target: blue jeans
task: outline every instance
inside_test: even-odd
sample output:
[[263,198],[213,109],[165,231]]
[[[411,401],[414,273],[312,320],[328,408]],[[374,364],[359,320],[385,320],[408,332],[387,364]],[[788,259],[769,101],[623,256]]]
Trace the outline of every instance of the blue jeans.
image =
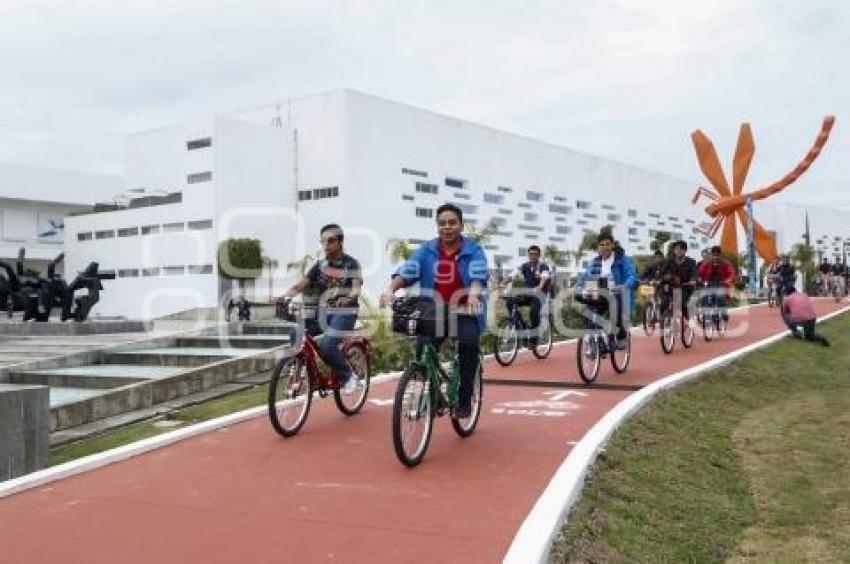
[[333,314],[328,314],[326,318],[326,332],[322,337],[319,344],[323,357],[333,370],[341,384],[345,384],[352,375],[351,369],[340,348],[340,345],[347,332],[353,331],[357,317],[356,315]]

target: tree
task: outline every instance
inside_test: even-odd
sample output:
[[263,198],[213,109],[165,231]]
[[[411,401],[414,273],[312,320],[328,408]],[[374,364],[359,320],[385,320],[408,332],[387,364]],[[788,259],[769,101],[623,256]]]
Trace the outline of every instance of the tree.
[[595,249],[597,244],[599,233],[592,230],[587,230],[584,234],[577,249],[574,251],[575,263],[578,267],[582,256],[585,251]]
[[671,239],[672,235],[669,231],[656,231],[654,238],[650,245],[651,250],[656,251],[660,251],[667,242]]
[[551,271],[551,283],[554,288],[557,283],[556,270],[557,266],[566,265],[568,257],[567,251],[559,250],[555,244],[547,244],[543,250],[543,255],[544,259],[552,264]]
[[263,259],[261,242],[257,239],[243,238],[231,238],[221,242],[218,251],[218,269],[221,276],[226,279],[237,280],[240,288],[240,292],[244,294],[245,281],[255,279],[261,275],[264,264]]
[[474,227],[467,229],[467,236],[474,241],[481,245],[485,244],[499,231],[499,225],[495,219],[491,219],[487,224],[479,229]]
[[304,256],[299,259],[290,262],[286,264],[287,272],[297,272],[302,275],[302,276],[306,274],[308,268],[316,258],[309,254],[305,254]]
[[269,291],[269,300],[273,299],[273,272],[279,265],[278,261],[267,256],[263,256],[262,259],[263,263],[263,267],[268,269]]
[[413,254],[414,250],[410,244],[406,240],[394,238],[387,241],[387,249],[389,253],[390,260],[395,263],[408,260]]

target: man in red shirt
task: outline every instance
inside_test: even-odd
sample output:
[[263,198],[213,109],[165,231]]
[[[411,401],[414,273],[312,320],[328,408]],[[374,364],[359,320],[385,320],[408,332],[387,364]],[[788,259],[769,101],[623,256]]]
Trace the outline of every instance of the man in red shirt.
[[709,287],[720,288],[724,289],[723,294],[718,296],[718,305],[721,309],[723,318],[728,320],[728,315],[725,310],[726,306],[726,302],[737,276],[734,266],[722,257],[722,251],[720,246],[713,246],[711,250],[709,259],[704,261],[699,264],[697,275],[700,281],[707,283]]
[[[829,341],[824,337],[815,333],[816,315],[810,297],[802,292],[797,291],[792,285],[785,291],[787,292],[782,303],[781,310],[783,319],[795,338],[799,339],[803,338],[807,341],[812,342],[817,342],[826,347],[830,346]],[[800,325],[803,329],[803,337],[800,336],[799,329]]]

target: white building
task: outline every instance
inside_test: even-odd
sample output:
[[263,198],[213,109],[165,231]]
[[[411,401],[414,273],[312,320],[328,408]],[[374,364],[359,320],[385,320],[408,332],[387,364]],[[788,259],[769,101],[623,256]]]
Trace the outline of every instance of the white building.
[[[14,265],[20,248],[25,248],[25,267],[40,272],[64,249],[65,223],[67,214],[88,209],[97,202],[108,199],[120,192],[124,180],[120,176],[100,175],[38,167],[0,163],[0,260]],[[61,264],[57,270],[62,274],[63,268]]]
[[[332,221],[344,226],[347,251],[362,262],[367,292],[374,295],[384,287],[392,267],[386,253],[387,241],[398,238],[416,243],[435,236],[434,209],[447,200],[464,208],[466,223],[480,227],[495,219],[500,229],[485,245],[491,260],[511,269],[522,262],[528,244],[555,245],[562,250],[575,251],[584,232],[610,223],[629,254],[647,253],[655,231],[668,231],[699,249],[710,243],[693,229],[707,221],[702,206],[689,204],[698,182],[683,180],[348,90],[341,90],[130,136],[127,141],[127,187],[141,187],[171,196],[132,202],[126,209],[69,217],[67,246],[69,267],[79,269],[96,256],[104,269],[115,270],[119,278],[110,282],[97,309],[101,314],[151,317],[198,307],[216,307],[231,285],[219,282],[215,257],[218,244],[229,237],[255,237],[262,241],[264,254],[283,265],[318,252],[318,228]],[[759,202],[756,214],[766,228],[776,230],[781,250],[801,240],[807,208]],[[844,212],[808,208],[815,240],[828,240],[830,252],[836,252],[850,234]],[[282,265],[273,274],[275,294],[293,280]],[[268,278],[259,279],[254,298],[264,300],[270,292]],[[573,271],[581,265],[571,262],[565,267]]]

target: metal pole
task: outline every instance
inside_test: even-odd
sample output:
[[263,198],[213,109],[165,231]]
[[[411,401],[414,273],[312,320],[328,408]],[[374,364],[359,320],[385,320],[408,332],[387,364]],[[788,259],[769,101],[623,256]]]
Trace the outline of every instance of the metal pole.
[[748,233],[748,289],[751,296],[755,296],[757,291],[756,260],[754,234],[754,224],[752,200],[749,196],[746,199],[746,206],[748,214],[747,235]]

